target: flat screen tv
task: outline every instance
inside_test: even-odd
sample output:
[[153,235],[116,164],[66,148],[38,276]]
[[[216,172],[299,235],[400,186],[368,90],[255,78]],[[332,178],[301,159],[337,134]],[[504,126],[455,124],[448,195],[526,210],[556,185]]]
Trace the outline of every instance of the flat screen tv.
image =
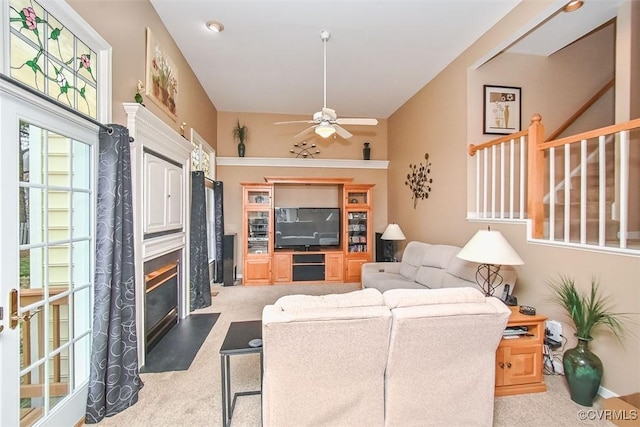
[[336,248],[340,246],[340,208],[280,207],[275,207],[275,248],[285,248],[297,250],[303,250],[329,248]]

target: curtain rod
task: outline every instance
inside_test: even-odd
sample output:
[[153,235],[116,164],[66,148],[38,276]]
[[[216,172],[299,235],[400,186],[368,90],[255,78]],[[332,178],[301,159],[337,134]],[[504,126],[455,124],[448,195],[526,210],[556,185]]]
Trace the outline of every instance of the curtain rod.
[[33,88],[2,73],[0,73],[0,79],[5,81],[47,101],[52,103],[61,108],[80,117],[81,118],[90,122],[105,130],[110,134],[113,132],[113,128],[101,123],[89,116],[72,108],[45,94]]

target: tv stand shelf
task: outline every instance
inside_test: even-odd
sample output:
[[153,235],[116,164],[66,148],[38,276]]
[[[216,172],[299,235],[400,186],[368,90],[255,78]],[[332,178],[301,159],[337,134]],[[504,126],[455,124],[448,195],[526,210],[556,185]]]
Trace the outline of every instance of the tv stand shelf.
[[[265,183],[243,183],[243,285],[261,285],[303,282],[307,281],[324,282],[360,282],[362,263],[372,262],[373,248],[373,227],[372,184],[352,184],[352,178],[329,178],[265,177]],[[327,207],[336,207],[340,210],[333,213],[339,215],[339,237],[336,243],[335,226],[328,230],[320,229],[320,245],[292,249],[275,247],[283,244],[284,240],[276,242],[276,223],[285,212],[278,212],[274,200],[279,188],[287,187],[288,192],[297,185],[312,186],[337,186],[338,199]],[[330,235],[331,244],[325,242],[330,238],[321,234]]]

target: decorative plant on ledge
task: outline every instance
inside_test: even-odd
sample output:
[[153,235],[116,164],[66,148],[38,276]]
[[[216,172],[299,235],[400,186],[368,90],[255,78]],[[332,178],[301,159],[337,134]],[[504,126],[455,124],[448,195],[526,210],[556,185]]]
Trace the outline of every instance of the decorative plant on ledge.
[[246,125],[240,125],[239,118],[236,125],[233,129],[233,138],[237,141],[238,145],[238,153],[239,157],[245,157],[245,142],[248,136],[248,129]]
[[407,174],[407,179],[404,184],[409,187],[412,192],[412,198],[414,201],[414,209],[416,208],[418,200],[428,198],[431,190],[430,184],[434,181],[429,177],[431,164],[429,161],[429,154],[425,153],[426,164],[410,164],[411,173]]

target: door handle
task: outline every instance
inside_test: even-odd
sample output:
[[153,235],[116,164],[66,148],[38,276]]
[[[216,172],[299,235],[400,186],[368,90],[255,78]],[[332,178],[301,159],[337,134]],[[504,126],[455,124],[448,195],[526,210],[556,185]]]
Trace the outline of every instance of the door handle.
[[9,326],[12,330],[16,328],[20,320],[27,321],[29,320],[38,313],[42,311],[42,308],[33,311],[29,311],[25,313],[19,315],[18,293],[18,289],[11,289],[9,293]]

